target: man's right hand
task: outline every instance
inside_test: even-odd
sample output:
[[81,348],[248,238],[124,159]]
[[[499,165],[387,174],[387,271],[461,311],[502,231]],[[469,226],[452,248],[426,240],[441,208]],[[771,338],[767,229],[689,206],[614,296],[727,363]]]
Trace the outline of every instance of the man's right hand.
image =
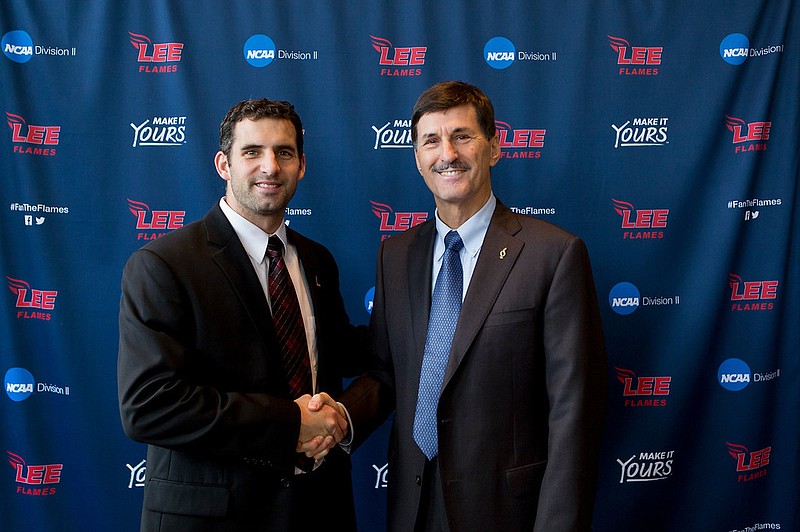
[[308,393],[295,400],[301,410],[301,424],[297,447],[297,452],[303,452],[308,456],[318,460],[325,456],[328,452],[346,436],[348,430],[346,417],[341,406],[337,403],[326,393],[319,393],[312,398]]

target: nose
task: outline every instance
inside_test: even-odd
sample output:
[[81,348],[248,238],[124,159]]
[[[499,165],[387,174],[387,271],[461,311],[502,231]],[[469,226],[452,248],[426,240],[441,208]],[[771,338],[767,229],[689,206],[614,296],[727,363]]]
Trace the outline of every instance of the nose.
[[440,157],[443,162],[448,163],[453,161],[458,158],[458,154],[456,150],[455,146],[449,138],[446,137],[441,140],[441,150]]
[[260,167],[260,171],[268,175],[276,175],[280,170],[280,166],[275,154],[270,151],[266,151],[261,159]]

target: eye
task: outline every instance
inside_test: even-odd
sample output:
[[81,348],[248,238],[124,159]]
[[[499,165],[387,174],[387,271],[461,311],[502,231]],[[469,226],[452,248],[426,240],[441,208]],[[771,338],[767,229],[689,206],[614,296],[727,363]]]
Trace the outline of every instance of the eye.
[[294,158],[295,156],[294,152],[293,152],[289,150],[279,150],[276,155],[280,158],[284,160],[289,160]]

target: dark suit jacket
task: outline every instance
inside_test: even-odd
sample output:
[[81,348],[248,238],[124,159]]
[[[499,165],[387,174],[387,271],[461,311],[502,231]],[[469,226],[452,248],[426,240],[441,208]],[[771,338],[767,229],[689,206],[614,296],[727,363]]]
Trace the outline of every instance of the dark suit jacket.
[[[204,218],[166,235],[133,253],[123,272],[118,369],[119,400],[123,427],[129,437],[149,444],[142,530],[304,530],[340,519],[352,530],[354,519],[349,457],[335,448],[317,471],[297,477],[293,475],[301,412],[290,397],[267,302],[247,254],[220,207],[216,204]],[[322,246],[288,229],[288,239],[295,245],[310,287],[317,329],[318,357],[318,388],[334,396],[342,390],[342,376],[358,371],[358,340],[346,314],[339,288],[338,269],[331,254]],[[309,513],[307,493],[313,490],[324,506]],[[320,524],[310,519],[325,516]]]
[[[590,529],[596,470],[605,407],[606,377],[605,353],[599,311],[587,250],[580,239],[548,223],[513,213],[497,202],[461,311],[438,406],[439,467],[448,522],[452,531],[483,530],[560,532]],[[371,328],[379,369],[354,382],[342,398],[352,417],[357,444],[396,406],[389,451],[388,524],[390,530],[411,530],[419,504],[425,458],[413,440],[412,429],[431,298],[431,275],[435,222],[431,220],[383,242],[379,255]]]

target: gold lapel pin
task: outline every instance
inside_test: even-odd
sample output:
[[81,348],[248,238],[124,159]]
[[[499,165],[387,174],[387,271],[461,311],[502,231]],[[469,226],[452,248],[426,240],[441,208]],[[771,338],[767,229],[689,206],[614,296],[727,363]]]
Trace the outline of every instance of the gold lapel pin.
[[499,259],[502,260],[503,260],[507,253],[507,247],[505,247],[500,251],[499,255]]

